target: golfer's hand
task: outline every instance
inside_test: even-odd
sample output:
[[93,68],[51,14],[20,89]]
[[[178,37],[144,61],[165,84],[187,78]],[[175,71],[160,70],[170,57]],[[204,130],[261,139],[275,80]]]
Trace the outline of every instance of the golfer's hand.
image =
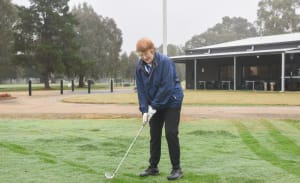
[[157,111],[150,106],[148,106],[148,120],[150,120],[156,112]]
[[147,124],[148,120],[148,113],[143,113],[142,118],[143,125]]

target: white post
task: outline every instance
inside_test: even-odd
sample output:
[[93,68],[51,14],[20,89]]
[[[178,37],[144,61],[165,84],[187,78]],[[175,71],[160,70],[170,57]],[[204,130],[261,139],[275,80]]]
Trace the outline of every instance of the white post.
[[194,90],[198,89],[197,88],[197,61],[195,58],[194,63]]
[[167,55],[167,0],[163,0],[163,54]]
[[234,70],[233,68],[234,72],[233,75],[234,73],[233,80],[234,78],[233,85],[233,89],[235,92],[236,88],[236,56],[234,56]]
[[283,51],[282,56],[282,60],[281,75],[281,92],[284,92],[285,90],[285,54]]

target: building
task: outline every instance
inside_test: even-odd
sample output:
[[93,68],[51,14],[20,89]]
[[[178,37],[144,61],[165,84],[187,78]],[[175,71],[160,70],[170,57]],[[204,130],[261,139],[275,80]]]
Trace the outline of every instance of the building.
[[186,50],[184,55],[171,57],[175,63],[183,63],[186,67],[186,89],[227,89],[240,90],[244,89],[257,90],[272,90],[283,91],[287,90],[300,91],[300,33],[292,33],[286,34],[268,36],[254,37],[230,42],[197,48]]

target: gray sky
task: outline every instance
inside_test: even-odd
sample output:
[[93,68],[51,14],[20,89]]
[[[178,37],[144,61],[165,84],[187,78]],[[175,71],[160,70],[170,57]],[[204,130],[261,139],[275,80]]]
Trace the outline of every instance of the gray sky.
[[[259,0],[167,0],[168,9],[167,11],[168,15],[167,31],[168,35],[167,42],[178,45],[184,45],[187,40],[191,39],[193,35],[200,34],[216,24],[221,22],[221,18],[225,16],[239,16],[247,19],[253,23],[256,18],[256,14]],[[71,8],[79,3],[87,2],[88,4],[92,6],[97,13],[103,16],[113,18],[116,22],[117,26],[122,30],[123,38],[123,42],[122,51],[130,52],[135,50],[135,44],[138,39],[142,37],[148,37],[152,39],[157,47],[162,44],[162,0],[70,0],[69,4]],[[29,5],[28,0],[12,0],[12,2],[22,5]]]

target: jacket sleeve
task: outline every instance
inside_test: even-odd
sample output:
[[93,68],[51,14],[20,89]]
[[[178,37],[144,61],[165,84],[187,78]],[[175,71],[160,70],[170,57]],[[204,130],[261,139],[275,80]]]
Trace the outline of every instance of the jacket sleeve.
[[174,73],[172,66],[172,61],[167,58],[166,60],[162,62],[162,69],[160,75],[160,82],[158,90],[154,98],[151,103],[151,105],[154,109],[158,109],[161,105],[165,105],[169,100],[172,95],[172,91],[174,87],[173,76],[173,71]]
[[148,111],[148,104],[147,99],[145,94],[145,90],[143,84],[144,86],[142,79],[141,73],[138,71],[138,67],[137,65],[136,72],[136,79],[137,89],[139,105],[139,110],[143,113],[149,112]]

